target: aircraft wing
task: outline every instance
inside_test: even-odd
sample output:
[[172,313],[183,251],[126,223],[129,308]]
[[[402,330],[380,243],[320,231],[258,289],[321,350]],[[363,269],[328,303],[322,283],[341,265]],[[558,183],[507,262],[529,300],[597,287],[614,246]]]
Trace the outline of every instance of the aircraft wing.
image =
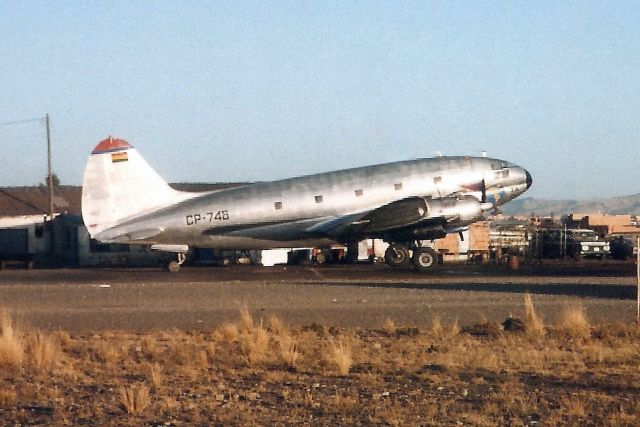
[[314,225],[306,230],[310,233],[322,234],[329,236],[339,236],[345,234],[351,234],[355,232],[375,232],[395,229],[396,228],[410,226],[418,223],[427,211],[425,199],[418,197],[413,197],[405,199],[399,200],[375,209],[358,213],[329,218]]
[[485,211],[493,206],[491,204],[483,203],[473,196],[450,196],[442,198],[411,197],[395,201],[372,210],[328,219],[317,223],[307,229],[307,233],[342,239],[367,237],[376,238],[397,238],[413,240],[439,238],[444,236],[448,230],[458,226],[458,224],[471,220],[477,220],[482,218]]

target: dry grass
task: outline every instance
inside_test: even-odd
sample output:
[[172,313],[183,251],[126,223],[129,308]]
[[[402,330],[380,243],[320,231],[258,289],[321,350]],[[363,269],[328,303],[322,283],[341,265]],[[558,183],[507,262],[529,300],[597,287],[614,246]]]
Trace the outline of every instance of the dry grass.
[[20,367],[23,361],[25,348],[24,337],[24,333],[20,328],[16,327],[15,323],[12,319],[9,314],[5,312],[0,314],[0,366],[3,366],[15,368]]
[[280,335],[282,333],[287,331],[287,329],[283,321],[278,317],[274,315],[270,315],[268,319],[269,330],[274,334],[276,335]]
[[583,402],[578,398],[572,397],[561,403],[565,410],[564,411],[566,415],[570,417],[581,418],[585,417],[587,415],[587,411],[585,407]]
[[332,341],[330,344],[329,361],[333,363],[337,368],[338,372],[342,375],[347,375],[351,368],[353,361],[351,349],[348,344],[343,341],[345,340],[339,340],[337,343]]
[[383,330],[389,335],[393,335],[397,332],[397,327],[396,322],[389,318],[387,318],[384,323],[383,326]]
[[141,385],[121,386],[119,390],[120,404],[125,411],[130,414],[139,414],[143,413],[150,403],[149,389],[145,385],[139,384]]
[[157,363],[147,365],[147,374],[148,378],[156,389],[162,386],[163,378],[162,367]]
[[[409,420],[421,425],[528,425],[533,418],[550,424],[640,425],[640,396],[635,391],[640,379],[640,328],[626,325],[597,326],[589,340],[579,340],[561,330],[548,327],[544,339],[533,339],[527,334],[505,331],[497,335],[474,335],[456,332],[457,325],[443,327],[436,317],[428,331],[401,327],[393,335],[379,329],[342,331],[325,327],[291,328],[279,319],[270,316],[267,326],[242,313],[226,338],[219,328],[213,331],[169,331],[140,334],[117,332],[69,336],[70,347],[56,357],[46,350],[49,340],[59,345],[58,340],[37,331],[21,330],[24,346],[22,367],[0,376],[0,402],[3,424],[85,424],[142,425],[168,421],[177,425],[271,425],[316,423],[320,425],[366,424],[371,425],[403,425]],[[38,351],[42,360],[60,360],[59,366],[49,369],[45,376],[35,362]],[[110,348],[118,351],[113,365],[103,361]],[[532,304],[525,300],[525,316],[536,317]]]
[[12,405],[16,402],[17,398],[17,395],[15,391],[6,389],[0,389],[0,407],[6,407]]
[[531,295],[527,292],[524,297],[524,312],[525,322],[524,320],[525,330],[526,334],[532,337],[543,337],[545,332],[544,328],[544,324],[541,318],[537,314],[534,307]]
[[299,359],[301,354],[298,348],[298,342],[287,332],[283,330],[280,333],[277,338],[278,349],[280,358],[285,365],[291,369],[296,369],[297,365]]
[[95,357],[98,361],[111,365],[115,364],[121,357],[120,348],[115,344],[111,338],[106,340],[101,340],[94,344],[93,349]]
[[152,358],[157,356],[159,352],[158,343],[155,337],[151,335],[144,335],[141,340],[141,344],[140,347],[143,352],[148,356]]
[[295,370],[301,355],[298,341],[291,335],[290,330],[276,315],[270,315],[268,322],[269,326],[268,330],[272,335],[276,345],[279,358],[289,369]]
[[59,344],[63,347],[67,347],[71,345],[73,341],[70,335],[67,331],[61,330],[59,330],[55,332],[55,336],[57,337]]
[[237,325],[233,323],[224,323],[214,331],[214,335],[216,338],[229,343],[237,341],[239,336],[239,329]]
[[458,335],[460,332],[460,328],[457,318],[454,323],[451,325],[450,330],[450,335],[453,336]]
[[436,315],[433,319],[430,326],[430,331],[433,336],[437,338],[443,335],[444,329],[441,322],[440,317]]
[[254,322],[253,317],[246,306],[240,309],[240,319],[239,323],[238,328],[241,333],[252,333],[254,326]]
[[264,326],[262,318],[258,324],[255,324],[253,317],[247,308],[243,307],[240,311],[240,318],[237,325],[223,325],[222,335],[231,338],[235,335],[241,353],[245,361],[248,366],[253,366],[263,360],[267,352],[269,345],[269,332]]
[[58,342],[49,335],[40,332],[32,336],[30,342],[30,350],[32,363],[38,370],[47,371],[59,365],[61,361],[62,355]]
[[258,362],[262,361],[267,352],[269,343],[269,334],[262,324],[259,324],[251,329],[240,334],[239,339],[240,348],[243,355],[245,356],[248,366],[253,366]]
[[584,307],[581,305],[573,305],[564,308],[559,317],[559,327],[571,337],[584,339],[590,337],[590,327]]

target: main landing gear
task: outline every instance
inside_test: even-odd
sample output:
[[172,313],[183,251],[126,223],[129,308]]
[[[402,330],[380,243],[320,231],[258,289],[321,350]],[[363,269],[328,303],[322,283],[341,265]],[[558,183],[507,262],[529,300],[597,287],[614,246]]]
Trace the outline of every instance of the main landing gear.
[[419,246],[418,244],[391,243],[385,253],[385,262],[392,267],[407,267],[411,262],[418,271],[432,271],[437,267],[439,260],[437,253],[432,248]]
[[177,260],[168,261],[165,265],[165,269],[170,272],[175,273],[179,271],[181,267],[181,266],[186,260],[186,253],[178,252],[177,255]]

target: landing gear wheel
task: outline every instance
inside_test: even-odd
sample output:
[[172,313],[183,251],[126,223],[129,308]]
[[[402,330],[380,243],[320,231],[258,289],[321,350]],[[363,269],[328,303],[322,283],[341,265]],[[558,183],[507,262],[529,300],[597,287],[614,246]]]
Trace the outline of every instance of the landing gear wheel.
[[178,253],[177,256],[177,260],[172,261],[168,262],[165,266],[166,270],[172,273],[176,273],[180,271],[181,266],[186,260],[186,254],[184,253]]
[[406,246],[399,244],[391,244],[385,252],[385,262],[389,265],[393,267],[402,267],[407,266],[410,262],[410,257],[408,248]]
[[167,264],[166,269],[170,272],[175,273],[179,271],[180,269],[180,264],[176,261],[171,261]]
[[322,265],[326,263],[327,259],[326,255],[323,253],[321,252],[317,254],[315,259],[317,264],[320,265]]
[[433,271],[437,267],[438,263],[438,257],[437,253],[433,249],[426,247],[421,247],[415,249],[413,253],[412,262],[416,269],[420,271]]

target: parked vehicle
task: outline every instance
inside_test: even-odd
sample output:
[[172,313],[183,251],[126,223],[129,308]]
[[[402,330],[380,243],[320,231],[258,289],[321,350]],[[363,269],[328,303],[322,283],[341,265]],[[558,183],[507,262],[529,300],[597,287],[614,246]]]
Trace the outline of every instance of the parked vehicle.
[[595,231],[588,229],[572,229],[567,231],[569,239],[573,239],[576,243],[575,248],[575,253],[570,254],[575,258],[581,257],[586,258],[594,258],[605,259],[609,254],[610,247],[608,242],[599,238]]
[[567,229],[555,228],[553,229],[540,229],[533,235],[532,245],[535,249],[534,254],[541,258],[562,258],[569,257],[577,259],[580,258],[594,258],[605,259],[609,254],[609,243],[599,238],[593,230],[585,229]]
[[632,241],[622,236],[618,236],[620,237],[615,238],[610,241],[610,254],[613,259],[622,260],[626,260],[634,255],[634,246]]

